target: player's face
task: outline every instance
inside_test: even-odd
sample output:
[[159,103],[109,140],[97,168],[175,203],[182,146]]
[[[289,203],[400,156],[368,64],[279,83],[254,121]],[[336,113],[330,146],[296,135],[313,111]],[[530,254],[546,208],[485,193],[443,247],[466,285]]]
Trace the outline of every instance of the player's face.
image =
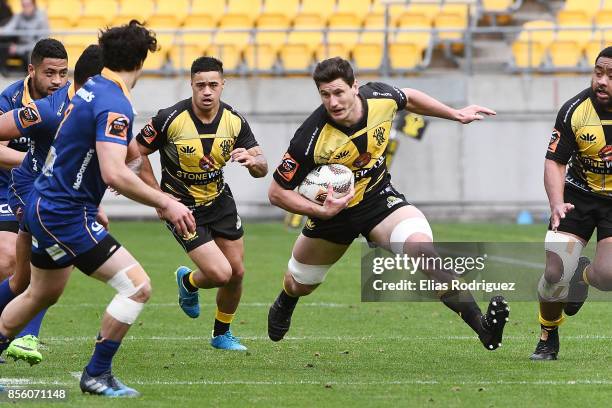
[[597,100],[597,102],[608,109],[612,108],[612,58],[600,57],[597,61],[594,68],[592,79],[592,88]]
[[350,124],[359,120],[360,112],[356,112],[358,96],[357,84],[356,82],[350,87],[341,77],[331,82],[318,84],[319,93],[323,104],[328,114],[333,120],[342,124]]
[[210,71],[206,72],[199,72],[193,75],[191,83],[193,93],[192,98],[195,105],[200,109],[204,111],[210,111],[218,108],[225,81],[220,73],[216,71]]
[[39,98],[46,97],[67,83],[68,75],[67,59],[44,58],[40,65],[37,66],[29,65],[28,70],[32,81],[31,81],[33,89],[34,97]]

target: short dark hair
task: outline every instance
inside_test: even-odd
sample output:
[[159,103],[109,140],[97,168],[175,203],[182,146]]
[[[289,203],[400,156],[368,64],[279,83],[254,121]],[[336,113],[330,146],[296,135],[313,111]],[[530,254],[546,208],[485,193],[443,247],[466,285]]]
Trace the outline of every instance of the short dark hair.
[[595,60],[595,64],[599,58],[602,57],[608,58],[612,58],[612,46],[610,46],[605,48],[598,54],[598,55]]
[[83,51],[76,63],[74,71],[74,81],[79,86],[83,85],[89,78],[98,74],[102,71],[104,64],[102,50],[100,46],[95,44],[91,44]]
[[213,57],[206,56],[200,57],[194,60],[191,66],[191,76],[192,76],[199,72],[207,72],[214,71],[218,72],[223,76],[223,63],[219,60]]
[[328,83],[340,78],[346,82],[351,87],[355,82],[355,76],[351,64],[345,59],[338,57],[334,57],[322,61],[317,64],[313,73],[313,78],[318,88],[321,83]]
[[157,40],[154,32],[145,28],[143,23],[141,23],[136,20],[131,20],[129,24],[110,28],[100,32],[99,39],[99,44],[102,49],[104,62],[104,66],[114,71],[133,71],[141,67],[147,56],[147,51],[154,52],[158,50]]
[[32,51],[30,58],[30,63],[35,66],[40,65],[45,58],[64,59],[68,60],[68,56],[64,46],[61,42],[55,39],[51,38],[46,38],[38,41],[35,45]]

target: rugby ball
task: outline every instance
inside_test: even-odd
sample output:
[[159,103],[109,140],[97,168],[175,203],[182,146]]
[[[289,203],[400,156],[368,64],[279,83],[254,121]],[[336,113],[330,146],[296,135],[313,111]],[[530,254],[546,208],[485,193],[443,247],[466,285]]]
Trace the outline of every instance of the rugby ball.
[[347,167],[340,164],[329,164],[320,166],[310,172],[298,187],[298,193],[313,202],[322,205],[327,197],[328,185],[332,185],[334,198],[340,198],[345,196],[350,192],[351,188],[354,184],[354,176],[352,171]]

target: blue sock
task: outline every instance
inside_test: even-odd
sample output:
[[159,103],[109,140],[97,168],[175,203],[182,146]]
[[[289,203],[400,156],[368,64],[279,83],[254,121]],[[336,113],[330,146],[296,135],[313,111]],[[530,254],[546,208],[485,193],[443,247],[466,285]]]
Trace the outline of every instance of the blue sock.
[[12,339],[9,338],[0,333],[0,354],[8,348]]
[[28,335],[32,335],[38,337],[43,318],[44,318],[45,314],[48,309],[46,308],[38,313],[24,328],[17,337],[22,337]]
[[8,303],[13,300],[16,296],[10,288],[9,282],[9,278],[6,279],[0,283],[0,313],[2,312]]
[[113,357],[119,348],[121,343],[109,339],[105,339],[98,335],[98,336],[93,355],[89,363],[86,367],[87,373],[91,376],[97,376],[106,371],[110,370]]

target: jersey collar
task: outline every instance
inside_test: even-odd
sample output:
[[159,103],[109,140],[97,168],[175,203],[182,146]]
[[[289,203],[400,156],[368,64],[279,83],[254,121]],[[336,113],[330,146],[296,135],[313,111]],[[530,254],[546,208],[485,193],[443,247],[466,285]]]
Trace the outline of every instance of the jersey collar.
[[115,72],[107,68],[103,68],[101,75],[105,78],[113,82],[119,86],[124,94],[128,99],[131,103],[131,95],[129,90],[120,76]]
[[29,87],[29,85],[30,75],[27,75],[24,80],[24,85],[22,97],[22,101],[21,101],[23,106],[27,106],[29,104],[33,102],[33,100],[30,94]]

